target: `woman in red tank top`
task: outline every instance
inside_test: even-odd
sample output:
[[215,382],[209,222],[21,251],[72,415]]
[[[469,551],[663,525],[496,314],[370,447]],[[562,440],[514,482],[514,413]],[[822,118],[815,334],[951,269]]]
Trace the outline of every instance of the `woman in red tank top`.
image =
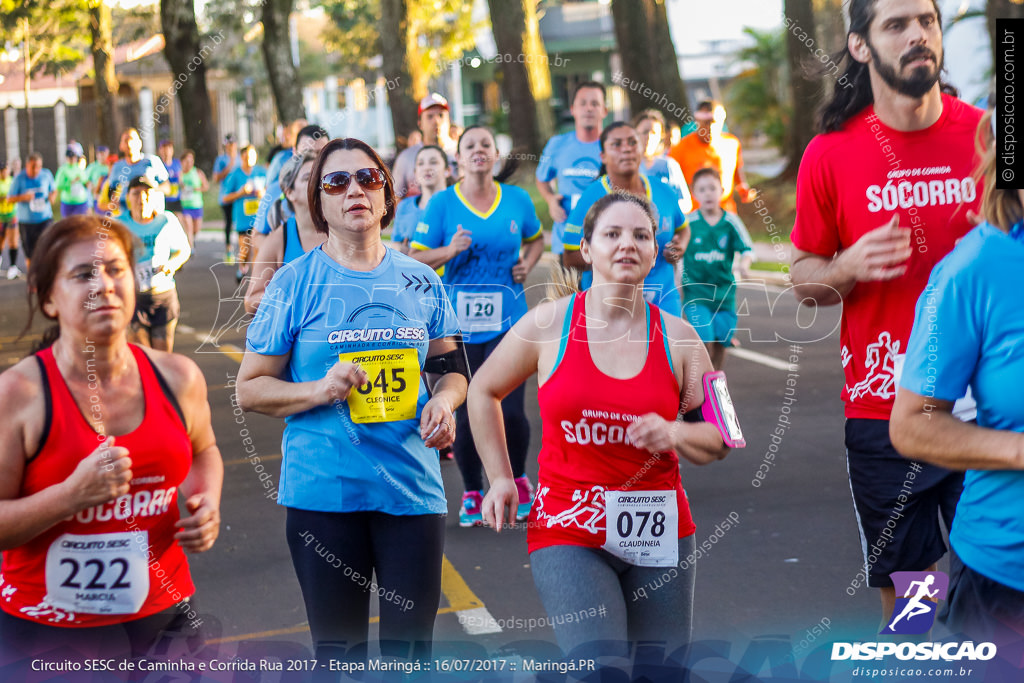
[[[135,306],[131,234],[121,223],[77,215],[48,227],[37,245],[28,278],[39,312],[58,323],[44,335],[40,350],[0,375],[0,511],[0,649],[28,658],[62,644],[86,657],[102,642],[107,648],[122,643],[134,655],[147,651],[161,632],[173,632],[200,621],[190,601],[194,589],[184,551],[201,552],[210,548],[218,535],[223,464],[214,439],[204,377],[194,362],[179,355],[142,349],[127,342],[127,331]],[[179,491],[189,512],[182,518],[177,508]]]
[[[657,256],[653,210],[644,199],[616,192],[597,201],[586,217],[581,252],[593,268],[594,282],[588,292],[541,304],[524,316],[471,381],[468,403],[474,432],[491,486],[483,505],[485,519],[499,531],[517,500],[501,428],[500,398],[537,372],[543,432],[536,499],[528,525],[528,546],[534,579],[562,649],[574,658],[627,653],[625,641],[667,641],[673,659],[681,665],[689,639],[692,610],[694,526],[680,479],[679,456],[699,465],[723,458],[728,451],[715,425],[677,419],[704,403],[701,377],[713,369],[701,341],[689,324],[645,302],[641,287]],[[607,641],[620,641],[621,653]]]

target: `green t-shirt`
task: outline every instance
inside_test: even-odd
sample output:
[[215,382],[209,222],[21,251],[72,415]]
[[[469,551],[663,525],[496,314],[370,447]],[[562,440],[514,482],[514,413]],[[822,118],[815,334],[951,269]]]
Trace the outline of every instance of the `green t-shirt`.
[[202,182],[198,171],[194,166],[189,172],[182,175],[180,180],[181,186],[181,190],[180,199],[182,208],[189,209],[203,209]]
[[109,165],[99,161],[94,161],[86,167],[86,173],[90,186],[93,186],[100,179],[109,174]]
[[753,249],[747,230],[737,215],[724,211],[722,218],[714,225],[710,225],[698,209],[687,217],[692,234],[683,259],[682,289],[684,304],[695,300],[714,310],[733,310],[735,306],[735,281],[732,270],[735,254],[748,252]]
[[55,180],[60,202],[66,205],[81,205],[87,203],[91,197],[88,187],[89,180],[85,169],[76,163],[66,163],[59,168]]

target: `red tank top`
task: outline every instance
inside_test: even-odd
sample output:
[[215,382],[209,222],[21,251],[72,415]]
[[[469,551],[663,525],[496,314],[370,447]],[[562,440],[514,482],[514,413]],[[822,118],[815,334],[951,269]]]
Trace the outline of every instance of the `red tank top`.
[[631,445],[625,428],[645,414],[654,412],[669,421],[677,418],[681,394],[663,333],[660,309],[648,304],[648,337],[646,361],[640,373],[629,379],[607,377],[593,362],[588,345],[584,292],[575,296],[566,313],[559,359],[551,375],[537,392],[542,420],[542,436],[536,500],[531,510],[528,537],[528,552],[552,545],[602,546],[605,542],[605,490],[657,491],[675,489],[678,512],[678,537],[693,535],[695,529],[681,482],[678,457],[673,451],[654,454]]
[[[25,544],[3,553],[0,580],[0,607],[8,614],[47,625],[70,627],[94,627],[138,619],[168,608],[195,592],[184,551],[173,539],[178,518],[177,489],[192,467],[192,447],[180,409],[164,379],[143,351],[131,344],[141,378],[145,405],[143,422],[131,433],[116,437],[115,445],[128,448],[133,478],[129,493],[107,503],[89,508],[61,522]],[[51,348],[37,353],[42,372],[47,421],[38,453],[26,463],[20,497],[26,497],[65,480],[82,460],[105,440],[83,416],[57,366]]]

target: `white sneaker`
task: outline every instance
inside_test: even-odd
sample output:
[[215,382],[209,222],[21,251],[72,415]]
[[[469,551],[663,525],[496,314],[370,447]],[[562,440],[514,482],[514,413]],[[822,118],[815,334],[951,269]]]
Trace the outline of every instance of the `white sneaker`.
[[7,271],[7,279],[12,280],[16,279],[22,275],[22,273],[16,265],[11,265]]

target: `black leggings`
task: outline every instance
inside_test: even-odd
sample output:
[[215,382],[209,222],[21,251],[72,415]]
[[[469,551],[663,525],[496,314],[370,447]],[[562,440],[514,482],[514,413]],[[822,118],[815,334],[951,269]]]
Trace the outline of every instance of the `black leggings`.
[[305,605],[316,657],[320,661],[365,659],[368,630],[371,591],[377,592],[380,609],[380,646],[382,654],[400,657],[429,658],[434,624],[440,600],[445,515],[437,514],[397,516],[371,511],[340,513],[287,508],[287,540]]
[[[525,383],[511,392],[501,403],[507,445],[514,477],[524,476],[526,459],[530,441],[530,424],[525,413]],[[466,407],[457,410],[456,419],[457,430],[453,451],[462,476],[465,491],[483,490],[483,471],[482,464],[474,443]],[[494,350],[504,336],[503,334],[485,343],[464,345],[471,370],[474,374]]]
[[233,223],[233,204],[230,203],[226,204],[220,204],[224,215],[225,225],[224,230],[226,247],[231,248],[231,238]]

